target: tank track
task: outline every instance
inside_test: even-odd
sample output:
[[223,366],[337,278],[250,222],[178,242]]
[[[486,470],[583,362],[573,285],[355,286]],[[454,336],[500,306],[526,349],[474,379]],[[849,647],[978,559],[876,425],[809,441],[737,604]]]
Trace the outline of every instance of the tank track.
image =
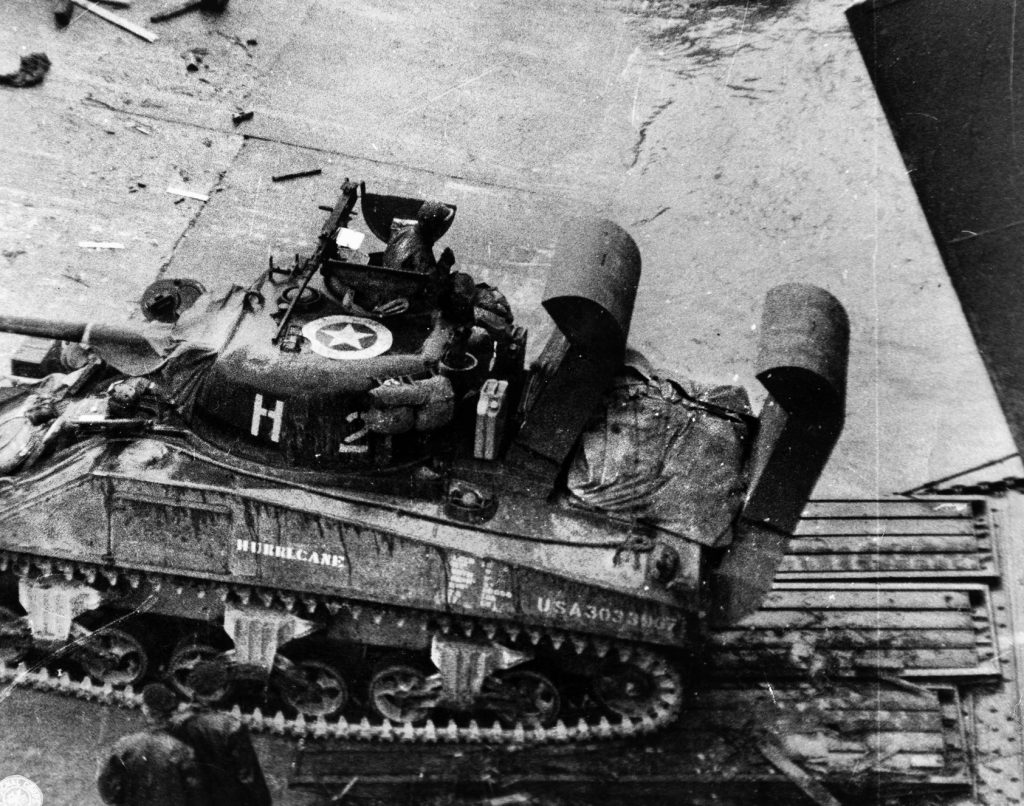
[[[632,661],[657,680],[657,699],[642,716],[604,715],[597,718],[578,718],[574,725],[559,719],[550,726],[516,724],[509,728],[496,719],[490,727],[468,718],[463,725],[452,719],[442,726],[427,718],[422,724],[371,721],[368,717],[349,722],[345,717],[286,717],[283,711],[267,715],[258,707],[246,711],[236,704],[229,711],[253,731],[299,739],[423,743],[542,744],[632,738],[653,733],[676,721],[682,704],[683,691],[679,674],[665,657],[640,644],[607,640],[584,634],[541,629],[465,616],[448,616],[361,602],[357,604],[325,594],[301,594],[262,586],[199,580],[170,574],[104,567],[92,564],[0,550],[0,573],[12,570],[18,576],[29,574],[34,566],[42,576],[57,573],[69,580],[79,578],[91,584],[100,575],[113,587],[126,582],[133,590],[145,582],[158,592],[166,586],[180,596],[191,588],[197,597],[214,596],[244,604],[252,603],[302,616],[310,616],[323,606],[332,615],[346,607],[355,619],[371,619],[376,625],[390,617],[400,624],[416,618],[424,631],[434,629],[445,635],[481,637],[537,646],[543,639],[557,652],[564,644],[580,656],[589,650],[598,660],[614,652],[620,662]],[[22,661],[14,665],[0,661],[0,683],[4,688],[23,687],[126,708],[141,708],[141,695],[131,684],[123,687],[94,682],[87,676],[74,680],[67,671],[51,672],[42,661],[30,668]]]

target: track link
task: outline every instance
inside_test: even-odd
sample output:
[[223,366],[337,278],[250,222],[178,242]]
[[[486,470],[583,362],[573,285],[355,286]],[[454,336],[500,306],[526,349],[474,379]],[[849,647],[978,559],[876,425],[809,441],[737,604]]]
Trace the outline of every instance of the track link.
[[[581,717],[572,725],[560,719],[548,727],[518,723],[508,728],[496,720],[488,727],[471,718],[461,725],[453,719],[442,725],[428,718],[421,724],[360,720],[295,717],[287,718],[282,711],[267,715],[258,707],[246,712],[237,705],[228,710],[255,732],[317,740],[442,743],[539,744],[631,738],[659,731],[677,718],[683,700],[680,676],[665,657],[640,644],[611,641],[586,635],[463,616],[450,616],[346,600],[328,595],[301,593],[257,586],[215,581],[203,582],[187,578],[144,571],[103,567],[81,562],[0,551],[0,573],[12,569],[19,577],[37,569],[42,576],[59,573],[69,580],[79,578],[90,584],[100,575],[113,587],[123,583],[135,589],[145,582],[156,592],[166,588],[181,596],[188,588],[199,598],[209,595],[241,604],[257,603],[269,610],[283,611],[308,618],[324,608],[331,617],[346,608],[353,619],[371,619],[377,625],[390,618],[397,624],[417,623],[425,631],[539,645],[544,640],[556,651],[567,643],[577,655],[590,651],[598,660],[611,654],[622,663],[631,662],[645,670],[657,684],[657,696],[643,715],[588,718]],[[0,683],[7,687],[24,687],[121,707],[140,708],[142,695],[130,685],[121,687],[95,682],[88,677],[73,679],[67,672],[53,673],[40,663],[30,669],[24,662],[13,665],[0,661]]]

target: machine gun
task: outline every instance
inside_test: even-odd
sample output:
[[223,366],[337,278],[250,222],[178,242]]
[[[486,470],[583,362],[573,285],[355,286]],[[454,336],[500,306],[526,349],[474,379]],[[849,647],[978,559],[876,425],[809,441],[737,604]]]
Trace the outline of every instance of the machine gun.
[[281,318],[276,332],[272,340],[272,344],[278,344],[282,336],[286,331],[295,308],[313,277],[329,258],[337,254],[337,244],[335,240],[337,231],[351,220],[353,210],[358,198],[360,186],[346,178],[342,186],[341,192],[318,237],[318,244],[312,255],[304,260],[301,267],[297,269],[297,274],[304,278],[296,291],[291,294],[290,301]]

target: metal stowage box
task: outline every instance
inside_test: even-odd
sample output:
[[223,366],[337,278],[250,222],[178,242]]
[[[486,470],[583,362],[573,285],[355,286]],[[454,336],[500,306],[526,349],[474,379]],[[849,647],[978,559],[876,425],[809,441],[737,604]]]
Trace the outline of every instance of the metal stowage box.
[[487,379],[481,389],[477,407],[474,456],[479,459],[494,459],[497,455],[506,416],[506,401],[508,382],[504,380]]

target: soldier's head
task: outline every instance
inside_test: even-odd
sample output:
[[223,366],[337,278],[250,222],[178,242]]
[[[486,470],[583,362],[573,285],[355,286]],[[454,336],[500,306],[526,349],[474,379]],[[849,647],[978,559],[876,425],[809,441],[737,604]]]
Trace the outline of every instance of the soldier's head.
[[431,200],[423,202],[418,211],[417,218],[423,236],[432,243],[442,236],[447,229],[455,215],[455,209],[440,202]]
[[188,685],[192,689],[194,698],[200,703],[211,704],[216,702],[225,696],[228,682],[227,674],[222,664],[211,661],[201,661],[196,665],[187,678]]
[[166,686],[160,683],[153,683],[145,687],[142,692],[142,711],[145,718],[150,724],[157,725],[167,722],[173,714],[177,708],[177,699],[174,693]]

